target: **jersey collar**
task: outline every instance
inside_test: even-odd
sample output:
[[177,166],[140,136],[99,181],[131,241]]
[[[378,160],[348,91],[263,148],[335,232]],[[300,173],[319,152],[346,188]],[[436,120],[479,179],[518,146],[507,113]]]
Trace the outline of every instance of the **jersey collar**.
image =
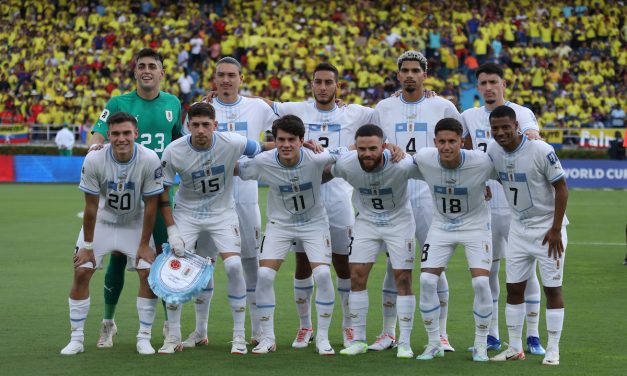
[[215,146],[216,142],[216,137],[215,130],[212,136],[212,143],[209,149],[198,149],[192,145],[192,135],[190,134],[188,135],[187,142],[189,146],[192,150],[200,153],[207,152],[211,151]]
[[136,157],[137,153],[138,145],[134,143],[133,154],[131,158],[128,162],[119,162],[115,157],[113,153],[113,149],[111,146],[109,149],[109,153],[112,159],[116,164],[121,165],[128,165],[132,163]]
[[426,96],[423,94],[422,98],[417,101],[409,101],[405,100],[402,93],[401,94],[399,97],[400,101],[406,104],[418,104],[422,102],[426,99]]
[[275,159],[278,165],[284,168],[288,169],[292,169],[296,168],[300,166],[303,160],[304,154],[304,150],[301,146],[300,151],[300,157],[299,161],[296,165],[292,166],[287,166],[282,163],[279,158],[279,153],[277,149],[275,149]]
[[214,100],[219,104],[222,106],[226,106],[227,107],[231,106],[235,106],[239,104],[242,100],[242,96],[238,95],[237,99],[236,101],[232,103],[228,103],[222,102],[216,97]]

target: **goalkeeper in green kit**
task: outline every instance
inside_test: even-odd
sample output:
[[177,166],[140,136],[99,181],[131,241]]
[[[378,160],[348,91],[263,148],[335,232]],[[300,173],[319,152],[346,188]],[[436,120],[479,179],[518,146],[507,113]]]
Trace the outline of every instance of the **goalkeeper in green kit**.
[[[111,98],[99,118],[92,132],[93,136],[90,141],[90,150],[98,149],[106,139],[107,129],[106,121],[110,115],[119,112],[126,112],[131,114],[137,119],[139,134],[138,143],[156,152],[160,157],[166,146],[181,135],[181,107],[179,99],[175,96],[160,90],[160,85],[165,76],[162,55],[149,48],[145,48],[138,53],[135,59],[134,77],[137,83],[135,91]],[[105,310],[97,347],[102,348],[108,348],[113,346],[112,338],[116,334],[117,330],[114,320],[115,309],[124,284],[125,269],[127,264],[127,257],[120,253],[113,252],[105,275],[104,286]],[[153,234],[155,244],[157,249],[157,253],[161,253],[161,244],[167,242],[167,232],[165,224],[160,212],[158,212]],[[146,308],[156,309],[156,298]],[[161,203],[159,205],[169,205],[169,203]]]

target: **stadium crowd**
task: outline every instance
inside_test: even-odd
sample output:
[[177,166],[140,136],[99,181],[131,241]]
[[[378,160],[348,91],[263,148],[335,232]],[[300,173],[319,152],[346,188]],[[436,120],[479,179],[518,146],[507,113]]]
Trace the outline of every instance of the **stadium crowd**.
[[625,23],[626,8],[619,2],[606,0],[516,1],[467,1],[440,0],[427,2],[376,1],[200,1],[145,1],[141,2],[60,0],[49,2],[8,0],[0,4],[0,37],[5,41],[0,47],[0,120],[1,124],[93,124],[108,99],[133,89],[133,54],[143,47],[157,48],[165,57],[166,79],[162,90],[178,95],[185,107],[211,89],[210,80],[215,61],[224,56],[233,56],[242,62],[245,81],[242,92],[282,101],[306,99],[311,96],[308,79],[317,63],[327,61],[338,67],[341,74],[341,98],[346,102],[372,106],[397,90],[395,57],[407,49],[421,50],[429,59],[429,77],[424,85],[459,105],[461,90],[474,86],[474,71],[482,62],[493,61],[504,65],[507,84],[506,98],[532,108],[542,127],[623,127],[626,105],[625,86],[627,79],[627,27]]

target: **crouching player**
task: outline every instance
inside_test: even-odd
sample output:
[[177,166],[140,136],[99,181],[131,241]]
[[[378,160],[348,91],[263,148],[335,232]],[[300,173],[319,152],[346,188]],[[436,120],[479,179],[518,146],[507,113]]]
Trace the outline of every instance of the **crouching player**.
[[352,200],[357,212],[354,230],[354,240],[350,248],[349,261],[351,273],[351,289],[349,297],[349,309],[354,331],[354,341],[340,352],[344,355],[357,355],[368,351],[366,340],[366,320],[369,304],[367,281],[377,256],[383,245],[387,247],[398,292],[395,303],[397,308],[400,330],[397,352],[397,358],[412,358],[413,354],[410,343],[416,301],[411,289],[412,273],[415,255],[415,223],[407,192],[407,180],[419,177],[418,172],[409,155],[397,163],[392,163],[390,154],[387,150],[382,129],[375,125],[368,124],[359,128],[355,134],[355,146],[357,150],[343,155],[330,169],[331,175],[342,178],[354,187]]
[[155,257],[151,236],[156,214],[159,194],[163,193],[162,170],[159,158],[155,152],[135,143],[138,136],[137,121],[132,115],[120,111],[107,119],[109,144],[100,150],[90,152],[84,160],[79,188],[85,193],[85,205],[82,229],[78,237],[74,259],[74,277],[69,298],[71,333],[71,342],[60,351],[64,355],[74,355],[84,351],[84,326],[90,306],[89,283],[96,268],[102,268],[102,257],[116,250],[126,255],[137,269],[140,281],[137,303],[140,327],[137,337],[137,351],[141,354],[155,354],[150,342],[152,325],[155,315],[156,297],[150,289],[147,280],[150,266]]
[[252,159],[240,161],[236,169],[241,179],[248,180],[259,180],[269,184],[267,215],[267,222],[260,252],[260,267],[258,273],[256,296],[257,308],[262,331],[262,339],[252,352],[258,355],[276,351],[276,342],[274,328],[274,315],[275,305],[274,280],[279,269],[294,241],[301,241],[311,265],[317,290],[315,299],[318,318],[316,342],[316,351],[321,355],[335,355],[334,350],[329,343],[328,332],[333,311],[335,295],[329,266],[331,262],[331,245],[328,219],[321,197],[320,189],[322,173],[326,165],[336,161],[338,154],[327,151],[317,154],[303,148],[305,128],[301,119],[293,115],[287,115],[274,121],[272,131],[275,138],[276,150],[264,152]]
[[490,159],[486,154],[480,151],[461,150],[463,144],[461,123],[453,118],[444,118],[435,125],[435,148],[423,148],[413,157],[424,181],[428,184],[434,202],[434,216],[421,255],[420,298],[420,310],[428,337],[428,344],[423,353],[416,358],[420,360],[430,360],[444,355],[444,350],[439,337],[439,314],[440,306],[437,291],[437,286],[440,275],[446,267],[457,245],[463,245],[471,275],[474,294],[473,313],[475,325],[475,333],[473,361],[488,361],[487,352],[487,338],[492,312],[492,302],[489,281],[489,272],[492,261],[492,253],[489,209],[485,197],[485,187],[488,179],[495,176],[494,169]]

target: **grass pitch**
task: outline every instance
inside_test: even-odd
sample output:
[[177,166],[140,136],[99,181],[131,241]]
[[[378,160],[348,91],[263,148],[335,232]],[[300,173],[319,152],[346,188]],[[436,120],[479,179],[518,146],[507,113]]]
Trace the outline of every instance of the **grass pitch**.
[[[521,362],[474,364],[465,349],[473,343],[472,290],[463,252],[457,251],[449,266],[450,302],[448,329],[451,342],[457,351],[430,362],[397,359],[394,350],[353,357],[321,357],[314,353],[314,347],[297,351],[290,347],[298,325],[292,292],[293,257],[289,256],[276,279],[277,308],[276,315],[277,352],[266,356],[234,356],[229,354],[232,323],[226,293],[226,280],[220,262],[216,270],[216,287],[210,313],[208,346],[168,356],[138,356],[135,351],[135,337],[138,327],[135,303],[137,276],[126,273],[126,284],[116,315],[119,333],[114,339],[114,349],[100,350],[95,347],[103,308],[102,287],[104,272],[97,272],[92,281],[92,306],[86,325],[85,353],[72,357],[62,357],[58,352],[69,341],[68,293],[72,278],[72,253],[82,220],[76,216],[83,209],[83,194],[73,185],[33,185],[1,184],[0,192],[0,238],[3,246],[0,253],[1,319],[0,366],[2,375],[110,375],[114,374],[149,375],[205,374],[220,375],[321,375],[333,373],[340,375],[392,375],[396,374],[491,375],[515,374],[624,375],[627,368],[627,346],[625,313],[627,309],[626,281],[627,266],[621,265],[625,254],[625,227],[627,220],[627,195],[625,191],[587,190],[571,190],[567,214],[570,221],[564,284],[566,311],[561,346],[561,364],[557,367],[541,366],[542,357],[529,355]],[[371,342],[381,329],[380,288],[385,266],[382,256],[373,270],[369,284],[370,310],[368,321],[368,337]],[[337,353],[342,348],[340,306],[336,304],[330,336]],[[417,311],[412,340],[413,352],[420,353],[427,339]],[[184,337],[194,328],[193,306],[189,303],[184,309],[182,324]],[[160,348],[163,312],[159,309],[153,332],[153,347]],[[504,313],[505,289],[503,285],[501,297],[500,324],[502,339],[507,340]],[[545,314],[542,308],[540,327],[542,342],[546,344]],[[261,189],[262,212],[265,205],[265,190]],[[504,284],[504,263],[500,278]],[[415,276],[414,289],[419,291]]]

